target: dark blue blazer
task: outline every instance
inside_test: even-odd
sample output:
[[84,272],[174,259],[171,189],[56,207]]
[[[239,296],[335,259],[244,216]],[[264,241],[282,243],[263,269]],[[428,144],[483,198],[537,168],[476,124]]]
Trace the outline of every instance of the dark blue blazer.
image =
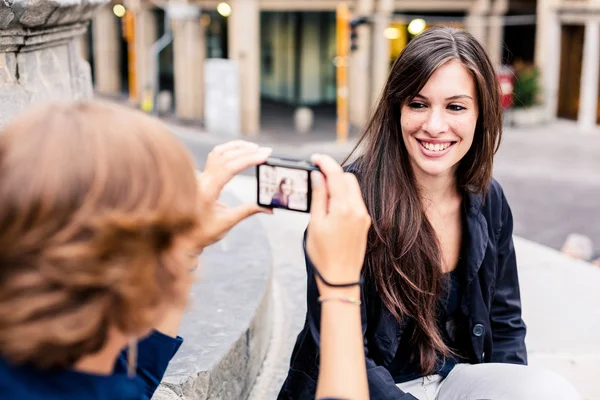
[[155,331],[154,333],[139,343],[138,348],[137,373],[136,377],[131,379],[127,376],[127,365],[125,351],[117,361],[113,375],[107,376],[95,375],[63,370],[49,371],[42,371],[29,366],[14,366],[0,357],[0,399],[31,400],[150,400],[161,381],[170,361],[182,343],[182,338],[172,338]]
[[[471,347],[468,352],[471,356],[470,363],[504,363],[527,364],[525,341],[526,327],[521,317],[521,303],[516,261],[512,238],[513,222],[511,211],[499,183],[493,180],[484,201],[483,196],[470,194],[466,195],[464,204],[466,224],[465,228],[466,280],[462,295],[461,308],[468,320]],[[406,323],[399,323],[386,308],[366,276],[363,288],[361,312],[370,395],[372,400],[414,400],[413,396],[398,389],[387,368],[395,357]],[[289,399],[302,400],[314,399],[319,365],[319,332],[321,308],[318,299],[318,291],[310,260],[306,256],[307,274],[307,314],[305,326],[298,336],[292,355],[289,372],[278,397],[281,400]]]

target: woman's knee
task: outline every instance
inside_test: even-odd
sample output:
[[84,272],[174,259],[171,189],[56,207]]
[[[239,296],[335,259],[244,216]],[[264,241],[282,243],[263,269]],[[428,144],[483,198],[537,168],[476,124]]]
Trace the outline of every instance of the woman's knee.
[[447,381],[443,384],[438,399],[459,399],[478,400],[482,399],[501,400],[582,400],[575,388],[566,379],[555,373],[545,369],[520,365],[506,364],[492,364],[460,365],[448,376]]
[[581,400],[581,397],[575,388],[568,380],[554,372],[542,368],[530,367],[526,367],[521,372],[521,377],[515,385],[514,392],[511,396],[511,399],[518,400],[530,400],[534,399],[555,400]]

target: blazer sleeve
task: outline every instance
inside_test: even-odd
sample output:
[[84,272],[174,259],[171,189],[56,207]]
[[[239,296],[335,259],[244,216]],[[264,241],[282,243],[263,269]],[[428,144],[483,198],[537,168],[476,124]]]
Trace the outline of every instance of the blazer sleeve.
[[[152,334],[138,343],[138,353],[136,374],[135,378],[143,388],[148,399],[151,398],[162,380],[170,361],[176,353],[183,342],[182,337],[173,338],[154,330]],[[121,353],[115,367],[115,372],[127,373],[127,349]]]
[[[385,367],[377,365],[368,355],[367,341],[365,334],[367,327],[367,313],[364,289],[361,289],[361,309],[362,331],[364,339],[364,347],[370,396],[371,400],[418,400],[410,394],[404,392],[397,387],[390,373]],[[317,345],[320,346],[320,330],[321,306],[318,300],[319,294],[314,274],[314,267],[304,247],[308,281],[307,282],[307,320],[312,338]],[[306,232],[305,239],[304,244],[306,244]]]
[[521,300],[516,258],[513,241],[513,220],[511,211],[506,199],[502,193],[502,223],[498,239],[497,249],[498,253],[497,267],[496,288],[490,311],[490,319],[492,331],[493,349],[490,362],[518,364],[527,364],[527,355],[525,343],[526,327],[521,315]]

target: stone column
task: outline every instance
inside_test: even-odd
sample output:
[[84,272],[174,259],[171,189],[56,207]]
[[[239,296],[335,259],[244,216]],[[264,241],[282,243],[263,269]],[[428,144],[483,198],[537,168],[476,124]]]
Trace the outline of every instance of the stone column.
[[503,42],[504,33],[503,18],[503,14],[494,14],[488,17],[489,24],[487,47],[487,51],[489,55],[493,65],[496,67],[502,64]]
[[129,0],[126,4],[128,10],[134,13],[134,17],[135,25],[134,30],[135,67],[137,83],[137,92],[135,96],[140,102],[143,97],[144,90],[152,88],[153,82],[155,76],[154,65],[154,61],[151,55],[151,48],[158,38],[157,27],[157,21],[153,12],[152,4],[138,0]]
[[83,59],[89,62],[90,58],[89,50],[88,38],[87,34],[84,34],[80,36],[78,40],[80,49],[81,55]]
[[465,28],[487,48],[487,24],[486,16],[490,10],[490,0],[474,0],[473,4],[467,14],[465,21]]
[[491,14],[488,19],[488,30],[487,51],[494,66],[498,66],[502,64],[502,59],[504,35],[504,25],[503,18],[509,8],[508,0],[496,0],[491,8]]
[[483,46],[487,47],[486,20],[485,15],[477,12],[469,12],[465,20],[465,29],[471,33],[476,39],[478,39]]
[[241,119],[242,132],[246,135],[255,135],[259,133],[260,127],[260,14],[259,0],[232,0],[230,4],[233,12],[229,18],[229,58],[237,63],[240,73]]
[[[363,24],[356,29],[358,37],[356,41],[358,49],[351,53],[349,63],[349,74],[348,89],[349,93],[348,102],[350,123],[357,127],[361,127],[367,120],[369,116],[371,103],[370,96],[371,90],[370,86],[371,46],[371,26],[368,24]],[[374,0],[358,0],[356,9],[353,13],[353,18],[366,17],[371,17],[374,7]]]
[[13,115],[22,111],[32,104],[50,100],[73,100],[92,97],[91,75],[89,64],[82,58],[79,38],[86,32],[90,19],[97,8],[108,0],[40,0],[27,2],[15,2],[14,6],[9,6],[7,2],[0,2],[0,81],[0,126],[4,125]]
[[371,107],[374,107],[377,103],[389,74],[390,68],[390,52],[391,54],[390,41],[384,35],[384,30],[390,25],[392,15],[394,8],[394,0],[379,0],[373,19],[373,44],[371,94]]
[[595,21],[586,23],[585,30],[582,69],[580,99],[580,103],[578,119],[578,124],[582,130],[592,130],[596,125],[598,105],[598,91],[600,63],[600,22]]
[[546,109],[547,119],[551,120],[556,118],[560,80],[561,25],[556,10],[557,0],[538,0],[537,11],[536,37],[535,52],[535,63],[539,70],[541,75],[543,98]]
[[206,45],[204,28],[199,18],[183,20],[173,20],[174,49],[175,103],[175,113],[178,118],[185,120],[202,120],[204,115],[204,63],[206,56]]
[[100,8],[94,13],[94,17],[92,25],[93,29],[94,72],[95,87],[98,93],[110,95],[118,95],[121,91],[121,79],[120,72],[121,54],[120,50],[121,40],[119,33],[119,25],[121,22],[119,18],[115,16],[110,7],[106,6]]

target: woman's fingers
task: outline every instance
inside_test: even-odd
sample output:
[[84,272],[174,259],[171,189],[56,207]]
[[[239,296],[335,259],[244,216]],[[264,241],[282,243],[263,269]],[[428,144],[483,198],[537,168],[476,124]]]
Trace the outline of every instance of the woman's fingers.
[[231,141],[217,146],[212,150],[210,154],[217,156],[219,156],[232,150],[243,148],[248,149],[255,149],[259,147],[259,145],[255,143],[239,140],[234,140],[236,141]]
[[273,149],[267,148],[258,148],[255,149],[239,151],[235,151],[228,155],[225,161],[225,169],[227,169],[229,173],[235,175],[250,167],[264,163],[271,154]]
[[201,195],[211,201],[217,200],[224,186],[235,176],[247,168],[264,163],[271,154],[273,149],[251,146],[235,146],[227,148],[224,152],[221,148],[207,164],[206,167],[200,176],[201,190]]
[[345,198],[347,194],[346,186],[342,177],[343,177],[344,172],[342,168],[334,159],[329,156],[317,154],[312,157],[312,162],[318,166],[325,177],[329,194],[332,201],[339,201]]
[[315,220],[319,220],[325,217],[328,211],[328,193],[325,180],[323,174],[317,171],[313,171],[311,174],[311,184],[312,188],[311,201],[311,218],[314,218]]

